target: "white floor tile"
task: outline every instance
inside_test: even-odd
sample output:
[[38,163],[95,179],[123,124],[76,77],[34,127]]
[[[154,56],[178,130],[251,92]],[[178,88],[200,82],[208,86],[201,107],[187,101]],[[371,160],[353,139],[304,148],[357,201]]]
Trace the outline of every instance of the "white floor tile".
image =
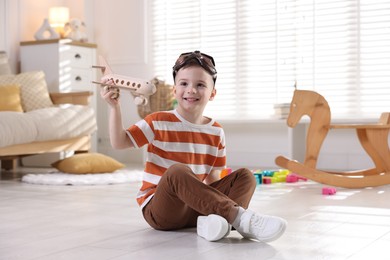
[[23,260],[42,259],[117,259],[160,259],[164,260],[183,259],[187,260],[204,259],[254,259],[258,260],[267,259],[283,260],[290,259],[388,259],[388,246],[390,242],[390,185],[380,187],[355,190],[338,188],[335,196],[325,196],[320,193],[323,185],[309,181],[292,184],[282,183],[258,186],[250,206],[252,210],[267,214],[275,214],[286,218],[289,223],[285,235],[276,241],[268,244],[244,239],[234,230],[229,237],[216,242],[209,242],[197,236],[195,229],[167,232],[152,230],[144,220],[135,199],[139,183],[98,186],[47,186],[21,183],[17,178],[13,180],[0,180],[0,259],[19,259]]

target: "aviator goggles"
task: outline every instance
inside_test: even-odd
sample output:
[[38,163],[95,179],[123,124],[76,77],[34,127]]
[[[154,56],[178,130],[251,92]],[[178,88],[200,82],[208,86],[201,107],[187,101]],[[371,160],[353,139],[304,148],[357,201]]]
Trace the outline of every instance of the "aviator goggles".
[[194,60],[213,77],[214,83],[215,83],[217,76],[217,72],[215,67],[215,63],[213,57],[210,56],[199,51],[196,51],[192,52],[182,53],[177,60],[174,66],[173,67],[173,78],[175,79],[177,72],[182,68],[187,65],[190,61]]

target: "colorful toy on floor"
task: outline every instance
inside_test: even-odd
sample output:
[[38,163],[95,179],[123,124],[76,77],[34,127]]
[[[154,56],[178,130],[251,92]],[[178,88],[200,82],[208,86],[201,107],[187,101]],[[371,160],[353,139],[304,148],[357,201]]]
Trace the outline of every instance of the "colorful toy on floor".
[[253,173],[256,179],[257,183],[258,184],[262,184],[263,182],[263,174],[261,170],[257,170],[253,171]]
[[286,182],[287,174],[288,176],[289,172],[288,170],[280,169],[282,170],[275,171],[273,177],[273,182]]
[[262,182],[264,184],[272,184],[272,178],[270,177],[263,177]]
[[294,173],[291,173],[287,175],[286,178],[286,182],[289,183],[294,183],[299,181],[300,180],[307,181],[307,178],[306,178]]
[[266,177],[273,177],[275,173],[275,171],[271,170],[266,170],[262,171],[263,176]]
[[334,195],[336,192],[336,188],[330,187],[326,187],[322,188],[322,194],[325,195]]
[[289,171],[284,169],[276,170],[261,170],[257,169],[257,170],[252,171],[254,175],[256,178],[258,184],[268,184],[282,182],[286,182],[287,175],[290,173]]
[[220,176],[221,179],[225,177],[230,174],[231,174],[232,170],[231,168],[226,168],[222,170],[221,169]]

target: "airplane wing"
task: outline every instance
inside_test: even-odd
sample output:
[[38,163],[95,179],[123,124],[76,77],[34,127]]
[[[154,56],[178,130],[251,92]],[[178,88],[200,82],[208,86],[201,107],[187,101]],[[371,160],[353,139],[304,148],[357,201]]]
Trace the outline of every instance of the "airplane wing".
[[134,78],[117,74],[112,73],[112,71],[107,62],[102,56],[99,56],[100,65],[96,66],[92,66],[92,68],[97,68],[101,69],[102,73],[104,74],[103,78],[109,79],[115,84],[110,84],[94,81],[91,82],[103,86],[107,86],[121,88],[125,89],[129,89],[135,98],[135,101],[137,105],[141,104],[146,105],[150,96],[156,92],[156,86],[151,82],[145,81],[141,79]]

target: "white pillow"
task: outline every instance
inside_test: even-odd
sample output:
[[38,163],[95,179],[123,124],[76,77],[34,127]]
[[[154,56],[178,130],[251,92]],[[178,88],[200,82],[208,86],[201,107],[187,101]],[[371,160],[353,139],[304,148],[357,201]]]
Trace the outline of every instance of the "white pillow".
[[28,72],[21,73],[17,75],[0,75],[0,85],[13,84],[17,84],[21,86],[21,98],[23,110],[26,112],[34,110],[54,106],[50,98],[48,90],[44,72],[42,71],[32,71]]

